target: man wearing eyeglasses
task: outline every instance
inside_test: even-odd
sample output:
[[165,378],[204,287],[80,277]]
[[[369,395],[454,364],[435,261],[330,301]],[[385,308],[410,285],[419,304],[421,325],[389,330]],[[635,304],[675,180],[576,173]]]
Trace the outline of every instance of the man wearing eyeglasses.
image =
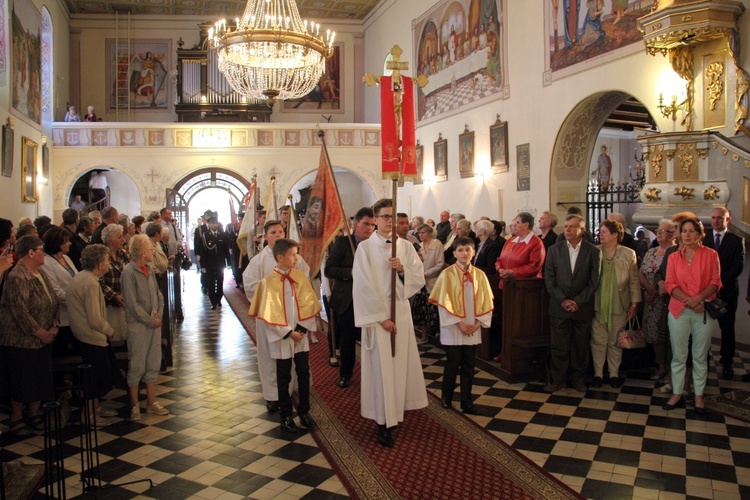
[[[355,324],[362,329],[361,412],[364,417],[375,420],[378,425],[377,438],[379,444],[386,447],[393,447],[392,429],[404,420],[404,411],[427,407],[427,395],[414,331],[409,299],[421,290],[425,283],[423,266],[412,244],[403,239],[399,239],[393,231],[393,208],[391,199],[380,199],[372,206],[377,230],[370,238],[360,243],[354,257],[352,272],[353,284],[353,299]],[[391,318],[391,282],[392,270],[397,271],[396,288],[396,306],[395,323]],[[397,256],[391,258],[392,238],[397,238]],[[395,356],[391,348],[391,333],[395,336]]]

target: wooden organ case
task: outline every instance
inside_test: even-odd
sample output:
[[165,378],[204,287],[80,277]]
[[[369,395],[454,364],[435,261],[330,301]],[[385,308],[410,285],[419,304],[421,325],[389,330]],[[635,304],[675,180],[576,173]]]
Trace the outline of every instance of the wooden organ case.
[[209,50],[207,41],[208,31],[214,24],[204,23],[200,25],[200,42],[191,49],[184,49],[182,40],[178,41],[177,58],[177,100],[175,107],[179,122],[270,122],[272,110],[264,100],[247,99],[234,91],[218,68],[218,58],[215,51]]

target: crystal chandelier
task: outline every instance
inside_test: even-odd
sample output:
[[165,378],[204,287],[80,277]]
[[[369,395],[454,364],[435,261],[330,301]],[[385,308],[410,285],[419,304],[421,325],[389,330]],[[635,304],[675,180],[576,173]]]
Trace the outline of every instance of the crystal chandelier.
[[320,25],[301,20],[295,0],[249,0],[241,19],[236,17],[234,30],[225,20],[219,20],[209,32],[209,42],[218,54],[218,67],[235,91],[248,98],[268,100],[269,105],[273,105],[274,99],[290,99],[303,97],[311,91],[319,81],[325,70],[325,59],[332,54],[335,34],[328,29],[323,37],[320,32]]

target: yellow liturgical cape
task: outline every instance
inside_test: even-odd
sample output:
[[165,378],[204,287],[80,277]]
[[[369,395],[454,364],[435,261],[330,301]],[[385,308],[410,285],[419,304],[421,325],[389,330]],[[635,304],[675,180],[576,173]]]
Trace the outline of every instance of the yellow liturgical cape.
[[276,267],[271,273],[261,280],[254,294],[248,313],[249,317],[257,317],[269,325],[294,327],[297,325],[289,325],[286,315],[286,310],[284,286],[284,281],[290,281],[292,285],[292,291],[295,298],[298,320],[302,321],[312,318],[320,312],[321,306],[305,274],[298,270],[292,269],[286,275]]
[[473,284],[474,294],[475,318],[494,310],[493,294],[488,280],[484,272],[470,264],[466,272],[457,264],[453,264],[441,272],[429,298],[429,302],[444,308],[451,315],[461,318],[466,316],[464,309],[464,292],[463,279],[465,274],[469,276]]

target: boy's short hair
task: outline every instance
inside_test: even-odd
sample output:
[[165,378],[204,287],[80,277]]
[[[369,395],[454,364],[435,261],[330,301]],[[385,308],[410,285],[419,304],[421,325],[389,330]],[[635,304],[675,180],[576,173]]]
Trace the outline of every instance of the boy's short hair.
[[268,220],[270,221],[266,221],[263,227],[264,229],[264,234],[268,233],[270,227],[276,225],[284,227],[280,220]]
[[291,248],[299,248],[299,243],[294,240],[286,238],[279,238],[274,244],[272,251],[275,260],[278,260],[278,256],[282,256],[286,254]]
[[381,209],[391,207],[393,206],[392,201],[391,199],[387,198],[382,198],[375,202],[375,203],[372,207],[373,212],[376,217],[379,213]]
[[468,237],[460,237],[455,239],[452,245],[452,250],[456,251],[459,246],[469,246],[473,249],[475,249],[475,243],[473,239]]

